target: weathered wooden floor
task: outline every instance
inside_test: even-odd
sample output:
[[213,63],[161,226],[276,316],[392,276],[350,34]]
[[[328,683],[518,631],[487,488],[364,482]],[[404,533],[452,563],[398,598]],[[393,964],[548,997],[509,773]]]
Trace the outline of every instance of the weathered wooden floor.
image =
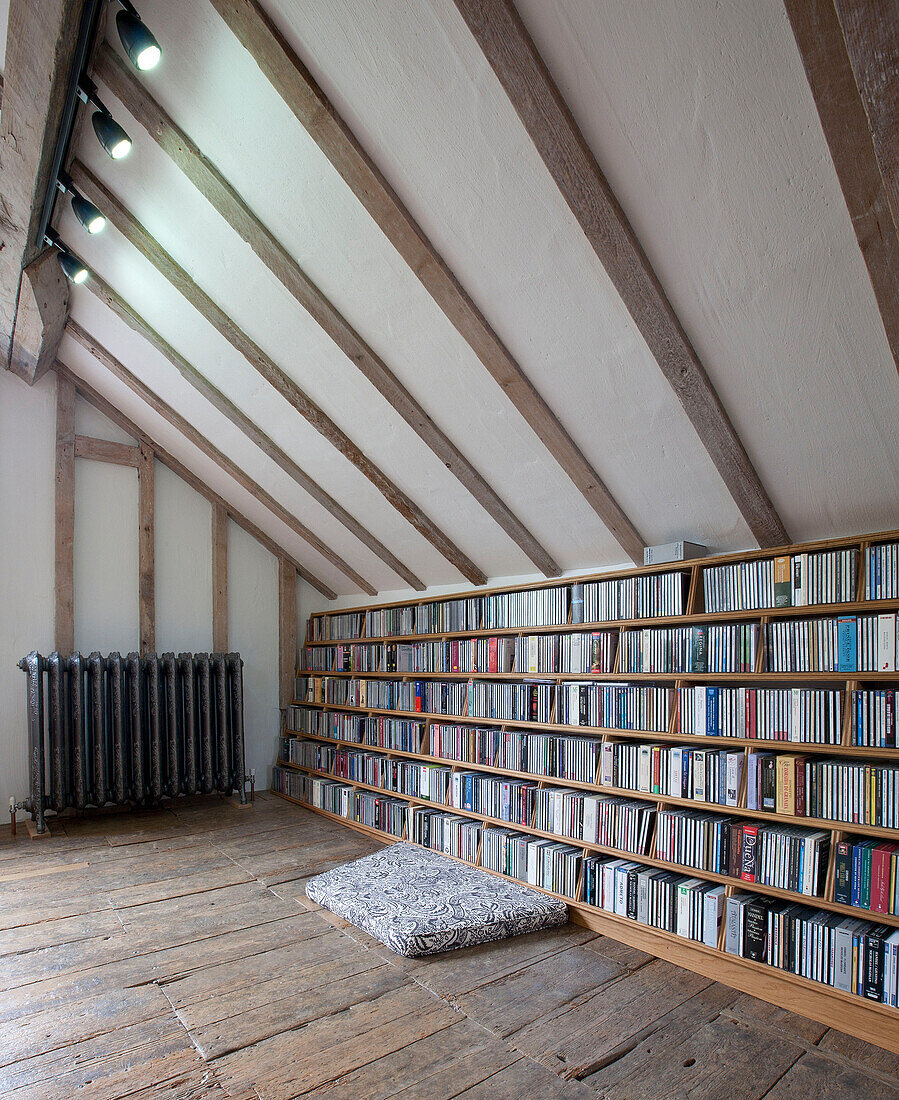
[[48,842],[0,837],[0,1095],[8,1100],[67,1100],[74,1096],[139,1100],[284,1100],[295,1097],[502,1100],[605,1097],[609,1100],[899,1098],[899,1058],[573,926],[419,961],[405,960],[305,900],[304,878],[375,848],[354,832],[265,794],[246,812],[217,799],[177,804],[162,812],[67,821]]

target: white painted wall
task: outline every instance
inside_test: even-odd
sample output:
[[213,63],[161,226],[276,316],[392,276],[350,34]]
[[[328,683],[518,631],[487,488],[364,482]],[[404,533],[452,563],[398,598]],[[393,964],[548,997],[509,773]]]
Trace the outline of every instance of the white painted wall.
[[268,787],[275,750],[275,739],[279,729],[278,686],[278,591],[276,559],[233,522],[229,522],[229,641],[231,649],[241,653],[245,661],[244,676],[246,767],[256,769],[256,787]]
[[[15,663],[32,649],[48,654],[54,647],[54,488],[56,389],[54,374],[32,387],[0,369],[0,639],[0,816],[10,796],[22,799],[28,790],[25,678]],[[80,459],[76,461],[75,572],[75,645],[83,652],[128,652],[138,646],[138,483],[135,469]],[[211,507],[206,500],[157,461],[155,475],[157,651],[204,652],[212,648]],[[245,662],[244,677],[247,766],[257,769],[257,786],[268,786],[278,730],[278,638],[277,575],[275,558],[233,523],[229,527],[229,585],[230,649],[240,652]],[[131,438],[80,399],[76,404],[77,432],[131,444]]]
[[4,370],[0,370],[0,579],[0,816],[6,818],[5,808],[10,796],[25,797],[28,769],[24,674],[15,666],[18,660],[33,649],[48,653],[53,647],[54,587],[54,551],[55,376],[43,379],[32,388]]

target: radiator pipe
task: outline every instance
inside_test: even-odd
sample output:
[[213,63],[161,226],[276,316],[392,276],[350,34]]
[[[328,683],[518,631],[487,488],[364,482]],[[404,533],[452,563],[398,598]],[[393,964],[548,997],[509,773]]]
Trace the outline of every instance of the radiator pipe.
[[214,772],[212,726],[211,683],[209,658],[208,654],[196,654],[195,659],[197,682],[202,761],[201,782],[202,793],[211,793],[214,789]]
[[117,652],[113,652],[105,659],[110,739],[112,760],[111,764],[113,800],[117,803],[124,803],[128,796],[128,786],[126,770],[126,717],[123,695],[123,667],[121,655]]
[[84,810],[87,800],[86,770],[87,766],[86,741],[86,727],[84,701],[84,660],[79,652],[67,658],[69,688],[67,710],[69,714],[72,740],[73,798],[74,807],[80,811]]
[[44,717],[44,710],[42,673],[45,662],[35,650],[19,661],[19,666],[27,673],[27,686],[30,768],[30,795],[25,808],[32,814],[37,834],[45,833],[46,829],[44,814],[44,739],[43,735]]
[[238,653],[231,653],[225,656],[230,673],[231,697],[231,719],[233,754],[232,763],[231,789],[237,789],[241,805],[247,803],[245,771],[244,715],[243,686],[243,661]]
[[89,724],[92,736],[93,760],[93,778],[91,799],[98,808],[107,802],[107,741],[106,716],[103,668],[103,660],[99,652],[93,652],[88,656],[87,667],[89,694]]
[[70,802],[70,792],[67,788],[71,773],[68,760],[68,748],[71,742],[70,727],[66,697],[66,672],[64,662],[59,653],[54,651],[47,659],[48,677],[47,683],[48,689],[50,770],[50,787],[48,805],[59,814]]
[[180,653],[177,659],[179,674],[179,712],[183,723],[184,789],[187,794],[196,794],[198,786],[198,740],[195,689],[193,669],[193,656],[188,653]]
[[125,668],[128,686],[128,732],[130,740],[131,774],[131,798],[139,807],[145,803],[147,795],[143,730],[143,678],[141,674],[141,660],[138,652],[130,652],[125,659]]
[[166,786],[167,793],[174,798],[181,793],[181,762],[179,758],[179,731],[176,682],[177,672],[174,653],[164,653],[160,659],[159,665],[165,696],[165,705],[164,714],[166,727],[167,769],[168,780]]
[[160,681],[157,654],[149,654],[142,659],[147,688],[147,717],[149,740],[150,780],[150,794],[153,801],[157,802],[162,798],[164,791],[162,731],[162,718],[159,695]]
[[216,742],[217,768],[215,778],[215,788],[222,793],[229,793],[233,788],[229,744],[230,722],[230,707],[228,697],[227,680],[224,654],[215,653],[210,655],[210,664],[212,668],[214,679]]

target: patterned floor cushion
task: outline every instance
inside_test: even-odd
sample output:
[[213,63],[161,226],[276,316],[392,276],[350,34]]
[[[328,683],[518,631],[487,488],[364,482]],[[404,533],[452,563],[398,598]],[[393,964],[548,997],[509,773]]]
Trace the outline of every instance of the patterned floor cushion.
[[401,842],[310,879],[306,886],[307,897],[363,930],[402,956],[426,955],[474,945],[558,925],[567,921],[567,907],[563,901],[451,859],[443,855]]

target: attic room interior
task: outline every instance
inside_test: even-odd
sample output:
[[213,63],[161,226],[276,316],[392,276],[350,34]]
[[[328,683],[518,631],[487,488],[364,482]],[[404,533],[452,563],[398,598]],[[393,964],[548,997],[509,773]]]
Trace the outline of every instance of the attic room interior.
[[0,1095],[11,1100],[394,1100],[770,1100],[899,1098],[899,6],[885,0],[0,0],[0,557]]

